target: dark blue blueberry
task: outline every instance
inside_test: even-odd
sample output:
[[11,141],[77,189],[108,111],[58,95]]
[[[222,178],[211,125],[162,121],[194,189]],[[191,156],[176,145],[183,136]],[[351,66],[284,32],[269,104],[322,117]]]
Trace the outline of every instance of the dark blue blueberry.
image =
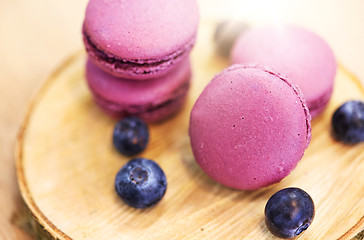
[[116,124],[114,129],[113,136],[113,143],[117,150],[121,153],[129,156],[137,154],[143,151],[146,147],[148,143],[149,139],[149,134],[148,127],[144,121],[138,118],[134,117],[129,117],[123,119]]
[[336,138],[343,141],[347,143],[356,143],[364,141],[364,102],[358,101],[348,101],[338,108],[333,115],[332,120],[332,125],[334,134]]
[[301,189],[297,188],[287,188],[279,191],[272,196],[268,201],[265,208],[265,219],[266,225],[270,232],[274,235],[281,238],[292,238],[300,234],[307,229],[313,220],[315,212],[313,200],[311,198],[306,192]]
[[115,189],[118,195],[123,199],[125,203],[135,208],[146,208],[154,205],[160,201],[164,195],[166,191],[167,183],[166,177],[163,171],[158,164],[151,160],[143,158],[136,158],[131,160],[125,165],[121,169],[117,174],[115,180]]

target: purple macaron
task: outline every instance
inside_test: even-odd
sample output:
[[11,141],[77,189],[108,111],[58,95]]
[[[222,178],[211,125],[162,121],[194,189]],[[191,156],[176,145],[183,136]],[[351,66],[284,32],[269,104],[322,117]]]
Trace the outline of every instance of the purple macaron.
[[231,59],[232,63],[247,64],[256,64],[269,67],[283,75],[287,76],[290,80],[300,88],[306,100],[312,116],[316,116],[324,110],[330,99],[332,94],[337,65],[334,55],[330,47],[321,37],[310,31],[300,27],[294,26],[283,25],[281,26],[269,26],[253,28],[243,33],[235,43],[231,55]]
[[206,174],[218,182],[229,187],[237,189],[252,190],[262,188],[278,182],[288,175],[294,169],[301,158],[311,139],[311,117],[299,90],[284,77],[268,69],[254,66],[235,65],[228,68],[213,78],[200,95],[191,112],[189,130],[192,150],[196,161]]
[[161,76],[173,70],[176,65],[186,59],[195,43],[199,19],[198,6],[196,0],[135,0],[131,1],[119,0],[90,0],[87,7],[83,28],[83,38],[89,57],[94,64],[117,77],[139,80],[147,80]]
[[146,81],[135,81],[116,77],[107,73],[96,66],[92,61],[88,60],[86,66],[86,80],[96,103],[107,113],[112,116],[118,118],[122,118],[128,116],[134,116],[139,117],[148,122],[155,122],[163,120],[178,112],[181,108],[188,92],[191,76],[191,71],[189,59],[188,58],[183,61],[175,68],[166,75]]

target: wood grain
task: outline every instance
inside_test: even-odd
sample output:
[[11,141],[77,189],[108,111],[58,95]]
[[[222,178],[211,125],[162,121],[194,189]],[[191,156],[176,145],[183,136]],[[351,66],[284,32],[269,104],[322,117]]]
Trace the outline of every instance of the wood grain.
[[[80,32],[83,16],[87,0],[57,0],[51,1],[31,0],[1,0],[0,5],[0,34],[1,38],[0,51],[1,55],[0,64],[0,165],[0,239],[10,240],[15,239],[31,239],[13,223],[13,214],[21,210],[21,202],[16,181],[13,152],[16,135],[32,96],[41,84],[54,68],[68,56],[82,47]],[[202,19],[217,19],[234,17],[253,23],[259,23],[270,22],[271,13],[278,13],[280,22],[288,22],[302,25],[314,30],[328,40],[338,58],[363,81],[364,75],[364,33],[361,26],[364,21],[363,9],[364,2],[355,0],[340,1],[320,0],[293,1],[289,0],[262,0],[258,1],[244,0],[199,0]],[[270,6],[263,9],[262,6]]]
[[190,148],[187,132],[190,109],[203,88],[214,75],[227,66],[227,61],[215,55],[210,42],[214,25],[210,22],[203,22],[197,44],[192,54],[192,62],[195,71],[192,88],[188,100],[182,112],[165,122],[151,126],[151,141],[147,149],[140,156],[155,159],[165,171],[168,181],[168,188],[164,199],[155,207],[145,210],[136,210],[126,206],[114,193],[113,184],[115,174],[128,159],[117,153],[113,148],[111,142],[111,133],[116,120],[105,116],[94,104],[84,80],[85,53],[81,52],[72,57],[53,74],[39,93],[31,106],[18,139],[17,158],[17,167],[18,179],[22,195],[27,205],[37,220],[54,238],[65,239],[216,239],[276,239],[266,230],[263,214],[265,203],[272,194],[283,187],[297,186],[306,190],[314,199],[316,207],[316,215],[313,224],[299,239],[350,239],[364,227],[364,159],[363,144],[348,146],[334,140],[330,133],[330,119],[333,112],[340,104],[349,99],[364,99],[364,90],[360,82],[341,65],[339,69],[333,97],[326,111],[313,121],[313,139],[304,157],[293,172],[280,183],[268,188],[250,192],[231,190],[216,183],[207,177],[195,163]]
[[22,202],[19,192],[16,177],[14,161],[14,155],[15,139],[32,96],[55,67],[67,57],[81,47],[80,31],[82,15],[87,1],[83,0],[76,1],[70,0],[55,1],[49,2],[37,0],[0,0],[0,34],[1,38],[0,51],[1,56],[0,65],[0,167],[0,240],[23,240],[34,239],[16,225],[19,223],[18,212],[22,210]]

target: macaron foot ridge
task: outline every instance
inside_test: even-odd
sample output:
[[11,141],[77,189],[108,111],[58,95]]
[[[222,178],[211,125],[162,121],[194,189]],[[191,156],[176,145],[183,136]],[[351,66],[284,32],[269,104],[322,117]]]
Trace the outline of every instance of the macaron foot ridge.
[[194,36],[186,45],[179,49],[160,59],[124,59],[112,54],[102,50],[98,48],[91,38],[86,32],[83,27],[83,37],[87,53],[91,60],[98,66],[109,73],[117,77],[128,77],[132,79],[141,80],[147,80],[151,79],[155,75],[162,76],[159,73],[164,71],[164,75],[165,74],[172,70],[174,65],[176,65],[180,62],[187,58],[195,43],[196,37]]

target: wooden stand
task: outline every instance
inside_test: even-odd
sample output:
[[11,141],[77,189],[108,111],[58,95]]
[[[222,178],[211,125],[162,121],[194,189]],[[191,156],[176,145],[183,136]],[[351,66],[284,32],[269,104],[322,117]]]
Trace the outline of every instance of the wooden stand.
[[162,123],[151,125],[151,141],[147,149],[140,156],[153,159],[160,164],[167,176],[168,184],[166,195],[159,204],[150,209],[138,210],[128,207],[119,199],[114,191],[114,178],[117,171],[127,162],[128,158],[122,156],[113,148],[111,138],[115,120],[105,115],[93,102],[84,79],[85,54],[81,52],[72,57],[57,70],[48,80],[31,105],[19,135],[16,153],[18,181],[24,201],[36,220],[55,239],[93,240],[134,239],[275,239],[268,231],[264,222],[264,207],[270,196],[280,189],[291,186],[300,187],[310,194],[316,204],[316,214],[313,223],[305,233],[296,239],[350,239],[364,228],[364,144],[350,146],[334,140],[330,133],[331,117],[335,109],[348,99],[364,99],[364,89],[357,80],[343,66],[339,66],[333,98],[325,112],[313,121],[313,134],[311,144],[295,170],[286,178],[278,184],[258,191],[238,191],[227,188],[213,181],[202,172],[195,162],[189,145],[188,130],[189,114],[193,104],[204,87],[213,76],[228,65],[228,61],[215,55],[212,42],[213,25],[206,23],[200,30],[198,42],[191,56],[194,69],[193,83],[189,98],[182,111],[174,117]]

